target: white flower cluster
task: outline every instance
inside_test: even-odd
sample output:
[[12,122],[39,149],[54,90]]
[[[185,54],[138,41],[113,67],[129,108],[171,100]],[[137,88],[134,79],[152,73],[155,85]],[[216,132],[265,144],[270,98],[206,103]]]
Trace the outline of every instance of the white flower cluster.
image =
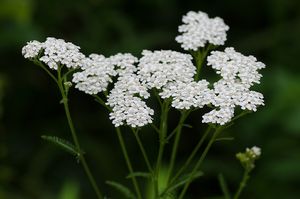
[[178,109],[189,109],[192,107],[202,108],[204,105],[209,104],[212,97],[213,93],[208,87],[209,83],[205,80],[195,82],[193,77],[196,72],[196,68],[192,62],[192,58],[190,55],[168,50],[154,51],[154,52],[143,50],[143,57],[139,61],[138,70],[137,72],[142,83],[146,85],[148,89],[154,88],[159,89],[162,91],[158,94],[164,99],[172,97],[172,106]]
[[[123,54],[119,53],[107,58],[102,55],[92,54],[87,58],[79,51],[80,47],[64,40],[48,37],[45,42],[31,41],[21,50],[25,58],[37,58],[49,66],[49,68],[57,70],[59,65],[64,65],[68,68],[75,68],[80,67],[81,71],[74,73],[72,81],[77,89],[91,95],[97,94],[108,89],[108,85],[117,79],[108,96],[107,103],[112,109],[110,118],[115,126],[127,124],[133,127],[140,127],[152,122],[153,110],[147,106],[143,99],[147,99],[150,95],[148,89],[157,89],[162,99],[172,98],[172,107],[179,109],[201,108],[206,105],[211,105],[215,109],[203,115],[203,123],[215,123],[223,125],[229,122],[234,116],[235,108],[239,107],[243,110],[256,111],[257,107],[264,104],[263,94],[249,90],[254,83],[259,83],[262,76],[258,71],[266,66],[262,63],[258,62],[254,56],[245,56],[231,48],[226,48],[224,52],[214,50],[207,58],[207,65],[212,67],[222,78],[210,87],[210,83],[204,79],[199,81],[195,81],[196,68],[193,63],[191,55],[169,50],[161,50],[155,51],[143,50],[140,60],[128,53]],[[220,17],[210,18],[206,13],[190,11],[183,18],[183,25],[179,26],[180,35],[175,38],[185,50],[197,50],[201,47],[205,47],[207,43],[215,45],[223,45],[226,39],[226,32],[229,28]]]
[[250,90],[250,87],[255,83],[259,83],[261,76],[258,72],[258,70],[264,68],[265,66],[262,62],[257,62],[255,57],[251,56],[245,56],[240,53],[236,52],[233,48],[226,48],[224,52],[216,51],[212,52],[211,55],[207,57],[208,65],[212,65],[212,68],[216,70],[217,74],[221,75],[222,79],[217,82],[213,85],[214,96],[211,101],[216,108],[207,114],[203,115],[203,123],[217,123],[223,125],[231,120],[234,115],[234,110],[236,106],[240,106],[242,110],[246,109],[252,111],[257,111],[257,106],[264,105],[263,94]]
[[213,18],[209,18],[207,14],[201,11],[197,12],[190,11],[184,16],[182,20],[184,24],[178,27],[179,32],[183,34],[176,37],[176,42],[181,43],[181,47],[186,50],[192,50],[196,51],[200,47],[204,47],[208,43],[215,45],[223,45],[226,40],[226,31],[230,29],[224,22],[222,18],[217,17]]
[[22,49],[22,53],[25,58],[34,58],[38,55],[41,50],[43,46],[43,43],[41,43],[37,41],[34,40],[34,41],[27,42],[27,46],[26,44]]
[[139,59],[138,70],[137,72],[139,77],[143,84],[147,86],[147,88],[151,89],[153,88],[160,89],[168,83],[173,82],[191,82],[195,73],[196,73],[196,69],[192,62],[192,56],[190,55],[168,50],[155,51],[153,52],[146,50],[142,52],[143,57]]
[[257,71],[259,70],[265,67],[265,66],[262,62],[258,62],[254,56],[245,56],[240,53],[235,51],[233,47],[227,47],[224,52],[219,51],[215,51],[211,52],[211,55],[207,57],[207,65],[209,65],[216,70],[216,73],[221,75],[224,80],[234,82],[238,78],[244,86],[248,88],[255,83],[260,83],[259,79],[263,76]]
[[134,64],[138,62],[138,59],[131,54],[130,53],[126,53],[122,54],[123,53],[119,53],[108,58],[110,59],[111,64],[115,66],[115,69],[118,75],[120,76],[124,76],[132,74],[137,70],[135,65]]
[[191,109],[192,107],[197,108],[201,108],[205,105],[210,104],[213,96],[213,92],[208,87],[209,83],[205,80],[202,80],[197,82],[193,81],[187,83],[183,82],[176,82],[170,83],[165,86],[160,94],[161,98],[167,98],[172,97],[172,107],[176,108],[177,109]]
[[106,91],[108,86],[112,81],[112,77],[117,76],[115,75],[124,76],[132,73],[137,70],[134,64],[139,60],[137,58],[128,53],[123,54],[119,53],[110,57],[106,58],[102,55],[92,54],[89,57],[82,60],[82,71],[74,73],[72,81],[76,84],[75,87],[84,92],[88,94],[97,94],[103,91]]
[[82,91],[88,94],[96,94],[103,91],[106,91],[107,89],[108,84],[112,82],[112,78],[111,77],[116,75],[117,74],[115,70],[114,69],[114,65],[112,65],[110,60],[104,57],[103,55],[92,54],[87,58],[85,58],[82,62],[82,67],[83,71],[77,72],[73,74],[73,79],[71,80],[75,83],[75,87],[81,91]]
[[152,116],[155,112],[148,107],[142,98],[147,98],[151,95],[147,92],[147,88],[141,84],[135,72],[137,70],[134,64],[139,60],[129,53],[123,54],[119,53],[107,58],[101,55],[92,54],[83,61],[83,71],[78,72],[73,75],[73,82],[76,84],[75,87],[88,94],[98,94],[99,92],[106,91],[109,83],[111,83],[113,77],[118,75],[117,82],[114,83],[114,87],[108,96],[107,103],[112,109],[110,116],[113,124],[117,127],[126,124],[135,127],[143,126],[152,122]]
[[48,37],[45,42],[42,43],[37,41],[32,41],[27,43],[27,45],[22,48],[22,54],[23,54],[25,58],[35,58],[41,51],[43,52],[43,56],[42,56],[38,59],[43,62],[49,66],[49,68],[56,70],[60,64],[64,65],[69,68],[76,68],[82,66],[82,62],[81,61],[86,57],[79,51],[80,47],[68,42],[63,41],[65,40]]
[[151,95],[147,91],[146,87],[141,84],[139,80],[135,74],[120,76],[115,84],[113,88],[108,96],[107,103],[112,108],[112,112],[110,114],[110,118],[113,124],[117,127],[126,124],[132,127],[140,127],[150,123],[152,123],[152,116],[154,113],[154,111],[148,107],[141,97],[147,98]]

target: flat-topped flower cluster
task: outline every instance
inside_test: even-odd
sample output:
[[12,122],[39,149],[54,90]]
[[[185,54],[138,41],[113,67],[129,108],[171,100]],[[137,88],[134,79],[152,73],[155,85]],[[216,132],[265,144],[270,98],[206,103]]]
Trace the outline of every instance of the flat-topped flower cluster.
[[[48,37],[45,42],[31,41],[21,50],[25,58],[37,59],[55,71],[60,67],[66,66],[68,68],[77,69],[73,76],[72,80],[77,89],[91,95],[95,95],[109,90],[106,104],[111,107],[110,119],[115,126],[126,125],[133,127],[140,127],[152,122],[153,110],[146,104],[145,100],[150,97],[151,90],[155,90],[162,99],[172,98],[171,106],[179,110],[197,109],[208,105],[214,109],[203,115],[203,123],[213,123],[223,125],[231,121],[234,116],[235,109],[239,107],[243,110],[256,111],[258,106],[264,105],[263,94],[249,89],[255,84],[259,84],[262,76],[258,71],[266,66],[251,56],[245,56],[229,47],[222,51],[212,51],[207,58],[207,65],[213,68],[220,77],[218,81],[211,83],[204,79],[196,81],[197,69],[193,62],[193,57],[189,54],[168,50],[160,50],[154,51],[144,50],[140,59],[128,53],[122,54],[121,53],[108,57],[97,54],[86,56],[80,52],[80,47],[64,40]],[[208,45],[223,45],[226,39],[226,32],[229,28],[220,17],[210,19],[207,14],[202,12],[189,12],[183,19],[183,25],[179,26],[180,35],[175,38],[183,49],[197,51]]]

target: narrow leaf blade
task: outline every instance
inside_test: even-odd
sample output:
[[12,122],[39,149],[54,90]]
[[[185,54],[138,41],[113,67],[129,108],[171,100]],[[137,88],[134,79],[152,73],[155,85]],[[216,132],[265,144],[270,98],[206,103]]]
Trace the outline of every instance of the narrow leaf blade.
[[226,199],[231,199],[231,198],[228,188],[227,184],[223,175],[223,174],[220,173],[218,176],[219,183],[220,185],[225,198]]
[[136,199],[136,197],[132,192],[130,189],[123,185],[117,182],[111,181],[106,181],[106,185],[107,184],[111,186],[117,190],[121,193],[128,199]]
[[126,175],[126,178],[141,177],[146,178],[150,178],[151,176],[152,175],[148,172],[132,172],[134,173],[130,173],[127,177]]
[[[191,173],[189,173],[185,175],[180,179],[172,186],[169,189],[168,187],[168,191],[172,191],[182,186],[190,179]],[[203,172],[201,171],[197,171],[193,177],[192,176],[192,180],[193,180],[203,175]]]

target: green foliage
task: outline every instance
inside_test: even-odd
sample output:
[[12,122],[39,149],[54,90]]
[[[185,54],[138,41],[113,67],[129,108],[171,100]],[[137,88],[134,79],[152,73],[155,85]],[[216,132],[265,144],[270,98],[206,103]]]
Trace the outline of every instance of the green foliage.
[[122,193],[125,198],[130,199],[136,199],[136,197],[132,192],[130,189],[123,185],[117,182],[111,181],[106,181],[106,185],[107,184],[111,186],[121,193]]
[[[175,184],[171,186],[167,189],[168,191],[166,192],[170,192],[174,191],[179,188],[183,186],[183,184],[184,186],[186,182],[189,181],[190,177],[191,177],[191,173],[189,173],[184,175],[180,178],[174,183]],[[202,171],[198,171],[192,176],[192,180],[194,180],[202,176],[203,174],[203,172]]]
[[150,178],[151,177],[151,173],[147,172],[133,172],[135,173],[130,173],[126,178],[141,177],[146,178]]
[[79,196],[79,185],[74,181],[66,181],[64,184],[58,197],[58,199],[77,199],[81,198]]
[[58,137],[54,136],[48,136],[44,135],[42,136],[41,137],[41,138],[52,143],[56,145],[73,155],[77,157],[83,154],[82,153],[82,152],[77,150],[77,149],[73,144],[68,141]]
[[224,176],[222,176],[224,175],[220,173],[218,176],[219,183],[223,193],[224,197],[224,199],[231,199],[230,192],[228,189],[228,186]]

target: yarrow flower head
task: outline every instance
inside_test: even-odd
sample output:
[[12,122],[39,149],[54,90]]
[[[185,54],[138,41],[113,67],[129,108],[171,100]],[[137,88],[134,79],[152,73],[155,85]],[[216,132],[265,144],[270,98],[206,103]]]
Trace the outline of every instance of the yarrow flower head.
[[45,42],[41,43],[37,41],[28,42],[26,46],[23,47],[22,52],[25,58],[34,58],[38,56],[40,52],[42,52],[42,56],[38,58],[39,60],[43,62],[47,65],[52,69],[56,70],[58,69],[58,65],[64,65],[68,68],[75,68],[83,66],[81,61],[86,57],[79,51],[80,47],[73,44],[69,42],[66,42],[62,39],[58,39],[50,37],[48,37]]
[[215,51],[211,52],[211,55],[207,57],[207,65],[209,65],[216,70],[217,74],[219,74],[227,81],[234,81],[239,79],[244,86],[249,87],[256,83],[260,83],[261,74],[259,74],[258,70],[265,68],[265,64],[258,62],[254,56],[245,56],[240,53],[235,51],[233,47],[227,47],[224,52],[219,51]]
[[87,58],[82,61],[83,64],[82,69],[84,70],[73,74],[73,79],[72,81],[76,84],[75,87],[84,92],[88,94],[97,94],[103,91],[106,91],[108,86],[112,81],[112,77],[117,76],[115,75],[124,76],[127,74],[131,74],[136,70],[136,66],[133,64],[139,60],[132,55],[128,53],[124,54],[119,53],[117,54],[106,58],[102,55],[92,54]]
[[170,83],[165,86],[160,94],[160,95],[163,99],[167,98],[172,97],[172,107],[176,108],[177,109],[191,109],[192,107],[197,108],[201,108],[205,105],[210,104],[213,96],[213,91],[208,88],[209,83],[205,80],[203,80],[196,82],[197,81],[187,82],[189,83],[179,81]]
[[220,17],[211,18],[210,19],[206,13],[200,11],[198,12],[190,11],[184,16],[182,20],[184,24],[178,27],[178,31],[183,34],[176,37],[176,41],[181,44],[181,47],[186,50],[192,50],[196,51],[199,47],[204,47],[207,43],[215,45],[223,45],[226,40],[226,32],[229,28]]
[[250,88],[254,83],[260,83],[260,79],[262,75],[257,72],[266,66],[262,63],[257,61],[255,57],[251,56],[245,56],[237,52],[232,48],[226,48],[224,52],[218,51],[213,51],[207,59],[208,63],[217,73],[221,75],[222,79],[213,84],[214,95],[212,98],[211,103],[217,108],[203,115],[203,123],[217,123],[223,125],[229,122],[233,118],[235,109],[238,105],[243,110],[256,111],[258,106],[264,105],[263,95],[260,93],[255,91],[251,91]]
[[193,77],[196,72],[196,69],[192,62],[192,56],[190,55],[168,50],[154,51],[154,52],[146,50],[142,52],[143,57],[139,59],[138,69],[137,73],[142,83],[147,86],[148,89],[155,88],[160,89],[168,83],[173,82],[189,82],[193,81]]
[[138,77],[134,74],[128,75],[119,77],[117,82],[115,83],[113,88],[108,96],[107,101],[107,105],[113,108],[110,114],[110,118],[113,124],[117,127],[126,124],[132,127],[140,127],[150,123],[152,123],[152,116],[154,113],[154,111],[146,105],[142,98],[147,98],[151,95],[147,92],[147,88],[142,85],[139,81]]
[[110,60],[104,57],[103,55],[91,54],[90,56],[82,61],[83,65],[82,69],[84,69],[83,71],[77,72],[73,74],[73,79],[71,80],[75,83],[75,87],[81,91],[82,91],[88,94],[98,94],[99,92],[106,91],[107,89],[108,84],[112,82],[112,78],[111,77],[116,75],[117,74],[115,70],[114,69],[114,65],[112,65]]
[[43,43],[39,42],[34,40],[34,41],[27,42],[27,45],[22,48],[22,53],[25,58],[33,58],[37,57],[39,53],[43,47]]
[[134,73],[137,70],[135,65],[134,64],[138,62],[138,58],[134,57],[132,54],[128,53],[123,53],[125,54],[119,53],[110,57],[109,58],[111,64],[115,66],[115,69],[118,75],[121,76],[126,76],[126,75]]

